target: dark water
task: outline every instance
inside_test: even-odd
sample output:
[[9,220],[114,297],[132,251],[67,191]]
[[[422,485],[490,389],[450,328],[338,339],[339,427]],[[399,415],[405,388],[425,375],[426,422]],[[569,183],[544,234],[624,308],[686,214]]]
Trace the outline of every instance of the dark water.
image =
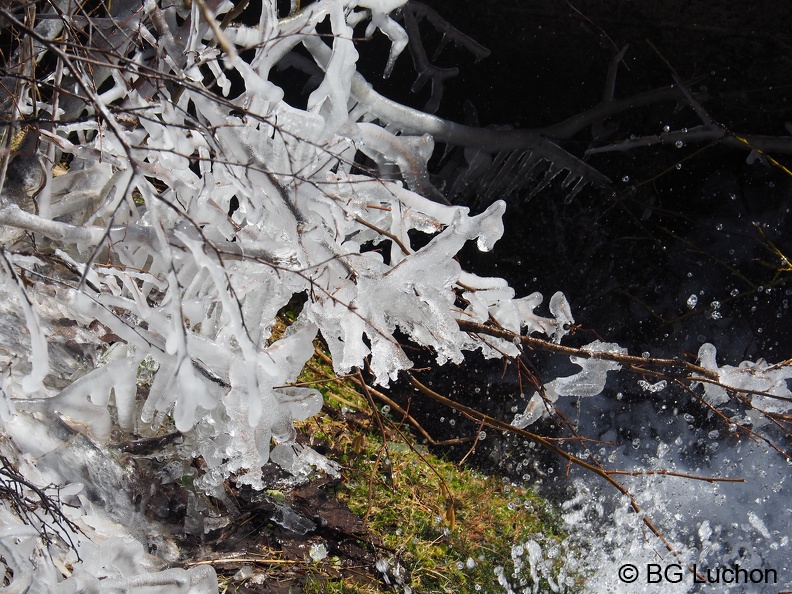
[[[580,329],[564,341],[577,347],[598,338],[628,348],[631,354],[694,358],[701,343],[717,345],[720,364],[764,357],[774,362],[792,357],[790,322],[792,235],[792,176],[763,157],[748,159],[750,151],[711,143],[683,142],[589,156],[585,161],[613,180],[609,189],[589,187],[570,201],[557,184],[531,198],[511,196],[505,219],[506,234],[491,253],[483,254],[471,247],[460,255],[464,267],[481,274],[505,277],[520,297],[539,290],[547,298],[559,289],[565,293]],[[615,100],[671,86],[676,72],[712,120],[732,133],[789,136],[785,123],[792,118],[792,37],[782,24],[792,8],[782,2],[762,2],[748,13],[732,3],[672,2],[649,6],[610,2],[584,2],[571,4],[538,2],[496,3],[438,1],[429,3],[454,25],[491,49],[492,55],[478,64],[466,50],[449,45],[436,59],[437,65],[460,68],[459,75],[448,82],[438,115],[460,121],[470,116],[472,104],[480,124],[540,128],[565,120],[601,102],[607,70],[617,48],[629,47],[616,77]],[[464,365],[421,374],[423,379],[456,400],[507,421],[522,410],[533,391],[522,386],[515,365],[471,356]],[[626,109],[559,144],[580,158],[590,147],[702,125],[700,116],[681,98]],[[438,440],[477,433],[478,425],[417,395],[401,384],[395,391]],[[516,466],[526,453],[520,440],[504,441],[488,436],[469,459],[487,469],[518,477],[538,474]],[[412,96],[402,91],[414,78],[410,61],[402,57],[392,78],[385,82],[377,77],[381,64],[368,64],[370,79],[382,93],[420,108],[428,98],[428,88]],[[638,378],[618,379],[614,377],[604,394],[603,423],[639,406],[630,394]],[[524,361],[542,382],[578,371],[567,359],[532,353]],[[659,395],[651,406],[670,405],[699,419],[702,432],[710,423],[686,394]],[[425,21],[421,26],[429,56],[441,38]],[[542,434],[559,435],[566,432],[556,419],[531,428]],[[618,422],[617,438],[631,442],[640,431]],[[564,411],[574,420],[579,402],[560,402]],[[464,457],[472,444],[451,446],[453,456]],[[792,163],[792,155],[775,153],[780,165]],[[431,356],[410,355],[421,364],[432,365]]]
[[[584,157],[586,149],[628,139],[693,128],[703,121],[682,97],[623,110],[559,144],[613,180],[610,189],[588,188],[567,204],[564,190],[554,186],[527,200],[530,189],[509,199],[505,236],[491,254],[480,254],[472,247],[463,254],[463,263],[475,271],[506,277],[519,294],[565,292],[578,322],[593,335],[640,352],[668,355],[695,353],[702,342],[712,341],[727,351],[732,362],[759,355],[778,360],[792,354],[792,332],[787,331],[792,272],[785,258],[792,254],[792,175],[760,157],[747,162],[750,151],[709,142],[683,142],[681,147],[668,144]],[[457,67],[460,75],[448,81],[438,115],[462,122],[473,105],[481,126],[508,125],[540,129],[579,114],[602,101],[606,74],[617,49],[630,45],[617,71],[615,100],[672,86],[675,72],[712,120],[733,134],[790,137],[785,125],[792,117],[792,37],[783,24],[792,11],[788,3],[763,1],[747,12],[735,3],[671,2],[653,7],[616,2],[544,3],[447,2],[440,0],[429,3],[453,25],[490,49],[492,55],[477,63],[467,50],[450,44],[434,61],[440,67]],[[361,66],[377,88],[387,95],[421,108],[429,95],[428,87],[413,95],[403,92],[416,76],[405,51],[391,79],[383,82],[376,59]],[[440,34],[425,20],[420,26],[429,56],[440,43]],[[781,166],[792,164],[790,154],[774,153]],[[686,306],[691,295],[695,295],[696,307]]]

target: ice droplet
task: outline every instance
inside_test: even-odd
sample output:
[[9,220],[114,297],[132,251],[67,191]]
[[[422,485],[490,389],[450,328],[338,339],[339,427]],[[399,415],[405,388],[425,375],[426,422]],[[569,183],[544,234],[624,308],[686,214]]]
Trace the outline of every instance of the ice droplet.
[[317,562],[324,560],[327,556],[328,552],[326,547],[324,543],[319,542],[317,543],[313,543],[309,551],[309,555],[312,561]]
[[700,538],[702,542],[707,542],[712,534],[712,530],[709,522],[710,521],[706,520],[700,525],[698,532]]
[[271,518],[273,521],[289,531],[302,535],[306,534],[316,528],[316,525],[310,520],[293,511],[288,505],[277,505],[275,510]]
[[661,380],[655,383],[656,384],[651,384],[644,380],[639,380],[638,385],[645,391],[652,393],[656,393],[661,391],[666,388],[667,384],[667,380]]
[[749,522],[765,539],[769,540],[772,538],[770,533],[766,525],[762,519],[754,512],[750,511],[748,514],[748,518]]
[[686,303],[688,308],[689,309],[694,310],[698,302],[698,298],[695,294],[691,294],[688,298]]

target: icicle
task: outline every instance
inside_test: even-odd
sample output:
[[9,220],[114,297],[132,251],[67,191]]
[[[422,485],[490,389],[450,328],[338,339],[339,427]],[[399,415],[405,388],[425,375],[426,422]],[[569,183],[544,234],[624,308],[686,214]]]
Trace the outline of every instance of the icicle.
[[48,374],[50,369],[47,341],[38,316],[28,295],[25,291],[21,281],[14,271],[4,251],[0,251],[0,261],[8,280],[7,284],[16,295],[19,303],[23,310],[31,341],[31,358],[32,369],[30,373],[23,378],[21,383],[23,391],[28,394],[36,393],[43,389],[43,381]]

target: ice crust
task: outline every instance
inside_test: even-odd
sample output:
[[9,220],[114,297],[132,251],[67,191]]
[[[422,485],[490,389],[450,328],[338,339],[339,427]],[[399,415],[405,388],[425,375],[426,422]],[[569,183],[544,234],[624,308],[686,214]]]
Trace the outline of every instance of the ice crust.
[[[408,36],[391,15],[405,0],[320,0],[279,21],[275,0],[264,0],[258,27],[231,24],[219,40],[196,3],[147,1],[125,19],[117,40],[129,59],[129,69],[98,68],[83,81],[85,89],[105,88],[93,109],[98,117],[83,117],[84,103],[64,101],[52,131],[41,130],[43,142],[70,160],[68,172],[50,180],[37,215],[0,202],[4,221],[17,221],[19,228],[4,229],[0,276],[0,448],[36,486],[63,485],[73,526],[49,549],[40,537],[41,526],[23,524],[6,502],[0,501],[0,555],[13,573],[5,592],[211,594],[218,592],[216,576],[209,565],[177,570],[144,552],[139,518],[125,485],[125,471],[103,446],[138,432],[154,433],[170,423],[186,440],[181,452],[205,463],[196,487],[221,499],[227,478],[259,490],[266,488],[262,468],[271,461],[300,479],[320,471],[334,477],[340,470],[315,451],[295,442],[294,422],[320,413],[323,398],[317,390],[294,386],[320,335],[329,347],[336,372],[344,374],[367,366],[378,384],[386,385],[413,364],[394,334],[431,349],[439,364],[462,362],[466,351],[480,349],[487,358],[520,354],[516,343],[492,337],[482,341],[460,330],[457,321],[495,322],[517,334],[542,335],[559,344],[575,322],[563,292],[552,295],[544,315],[539,292],[519,298],[504,280],[464,272],[455,257],[470,241],[483,251],[491,250],[503,233],[504,202],[499,200],[480,213],[445,204],[426,173],[439,121],[376,96],[356,71],[355,26],[365,22],[367,36],[382,32],[392,43],[383,74],[389,76]],[[704,382],[705,398],[716,408],[728,402],[730,389],[747,390],[754,407],[773,414],[789,412],[791,366],[744,362],[737,367],[717,366],[715,347],[703,345],[700,365],[718,374],[720,386]],[[522,428],[537,420],[561,397],[589,398],[603,393],[608,374],[620,366],[597,355],[626,352],[616,344],[595,341],[584,347],[593,356],[569,358],[581,371],[549,381],[513,424]],[[269,77],[274,68],[303,64],[317,83],[297,107]],[[52,262],[13,251],[25,228],[54,243]],[[543,560],[537,543],[512,555],[534,575]],[[276,315],[304,301],[296,320],[283,336],[275,331]],[[132,66],[156,59],[168,84],[146,80]],[[311,529],[284,506],[275,519],[291,529]],[[358,152],[370,157],[377,170],[366,176],[352,166]],[[233,100],[220,100],[210,82],[227,98],[233,77],[244,86]],[[40,111],[29,95],[14,105],[24,115]],[[211,2],[216,18],[222,18],[234,5]],[[207,522],[193,509],[195,531],[206,530]],[[762,535],[768,530],[759,516],[747,520]]]
[[[778,364],[770,364],[762,358],[757,361],[743,361],[736,367],[729,365],[718,366],[716,359],[717,351],[715,346],[706,342],[700,347],[698,355],[701,366],[718,374],[718,383],[703,382],[705,397],[712,406],[719,406],[729,401],[728,389],[739,390],[746,394],[755,410],[770,413],[784,414],[792,410],[792,394],[787,385],[787,380],[792,380],[792,364],[788,361]],[[758,427],[768,422],[764,414],[752,416],[752,423]]]
[[[570,376],[560,377],[544,385],[544,397],[536,391],[529,401],[524,412],[516,415],[511,424],[519,428],[523,428],[533,423],[550,412],[552,403],[556,402],[560,396],[574,396],[580,398],[586,398],[599,395],[605,387],[608,372],[618,370],[622,367],[616,362],[605,359],[597,358],[596,353],[626,354],[627,350],[614,343],[607,343],[596,340],[581,348],[594,354],[588,358],[576,356],[570,356],[570,362],[580,367],[582,371]],[[557,304],[557,310],[561,312],[568,311],[568,306]],[[572,318],[569,314],[561,313],[563,319]]]
[[[0,542],[20,545],[4,557],[14,568],[13,587],[20,591],[194,593],[217,592],[209,569],[167,570],[149,564],[132,531],[116,540],[112,526],[135,519],[123,471],[101,448],[132,433],[153,432],[170,423],[185,436],[182,451],[203,459],[204,471],[194,484],[208,493],[222,498],[226,479],[264,489],[262,467],[272,461],[299,478],[320,471],[334,476],[339,470],[312,449],[295,444],[294,422],[320,413],[323,398],[317,390],[291,386],[314,351],[314,339],[321,335],[330,348],[336,372],[347,373],[367,365],[378,384],[386,384],[413,364],[393,334],[399,332],[434,352],[438,363],[461,362],[465,351],[481,349],[487,357],[518,353],[514,343],[493,338],[484,343],[460,331],[456,320],[499,320],[507,328],[561,338],[572,320],[563,294],[552,296],[549,318],[535,314],[541,295],[518,299],[503,279],[481,278],[463,271],[454,257],[469,242],[489,251],[502,235],[505,204],[498,200],[480,214],[447,204],[432,185],[425,167],[435,147],[431,134],[410,134],[407,125],[371,115],[357,97],[355,27],[366,20],[366,35],[382,32],[393,44],[383,71],[387,77],[408,41],[405,31],[390,15],[404,0],[320,0],[279,21],[275,0],[264,1],[259,26],[229,25],[220,44],[199,8],[149,0],[124,23],[146,42],[146,49],[133,47],[131,38],[119,36],[134,64],[149,61],[151,45],[167,74],[189,82],[176,94],[133,73],[110,68],[94,74],[87,87],[105,86],[94,107],[110,125],[103,129],[69,103],[46,140],[71,159],[68,171],[52,180],[40,213],[18,215],[57,244],[55,254],[78,279],[51,288],[39,273],[51,264],[9,250],[0,270],[0,355],[3,365],[0,416],[13,458],[34,454],[39,463],[24,466],[45,484],[74,485],[74,518],[87,534],[52,557],[60,566],[45,564],[39,534],[18,526],[0,535]],[[315,83],[302,106],[291,105],[269,75],[275,67],[300,64],[292,52],[300,43],[308,52]],[[296,297],[306,302],[286,335],[273,339],[275,316]],[[231,91],[229,70],[245,87],[233,101],[221,101],[204,84],[208,71],[224,97]],[[378,167],[373,176],[351,172],[357,150],[371,157]],[[92,558],[69,575],[62,570],[77,550]],[[212,5],[219,19],[233,6],[227,2]],[[116,107],[136,118],[116,121]],[[313,34],[325,22],[333,36]],[[16,108],[27,114],[34,110],[23,100]],[[413,242],[413,232],[429,235],[427,241]],[[254,55],[242,61],[237,51],[246,48]],[[5,239],[17,241],[23,234],[14,229]]]

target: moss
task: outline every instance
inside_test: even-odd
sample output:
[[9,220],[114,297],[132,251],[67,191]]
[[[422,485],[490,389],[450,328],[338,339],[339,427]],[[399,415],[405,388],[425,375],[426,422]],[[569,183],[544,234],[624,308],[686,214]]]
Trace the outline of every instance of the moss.
[[[354,538],[359,556],[344,556],[350,534],[338,534],[339,542],[330,542],[331,532],[313,536],[313,543],[326,542],[330,554],[318,561],[309,557],[310,540],[299,545],[299,553],[260,546],[259,552],[267,561],[246,556],[245,561],[265,568],[269,579],[274,579],[285,590],[310,594],[401,592],[444,593],[504,591],[497,578],[508,580],[514,590],[533,589],[528,566],[515,576],[515,556],[521,546],[533,540],[541,546],[545,561],[556,560],[549,570],[551,576],[557,575],[568,545],[557,513],[549,503],[531,490],[447,460],[415,442],[408,428],[383,412],[382,404],[369,399],[378,395],[362,393],[354,378],[338,378],[320,341],[315,342],[316,354],[307,364],[297,383],[321,390],[325,403],[322,413],[297,425],[302,439],[342,466],[342,480],[336,485],[322,487],[364,521],[361,529]],[[272,340],[281,336],[294,317],[285,310],[272,330]],[[583,579],[575,576],[561,591],[576,591]],[[294,502],[291,493],[269,492],[274,498]],[[232,592],[247,580],[227,580],[227,591]],[[540,569],[539,591],[551,590]],[[226,576],[232,575],[238,567],[233,564],[223,568]],[[527,563],[528,553],[524,551],[516,563]]]
[[[558,516],[549,503],[529,489],[513,485],[499,477],[484,476],[474,470],[443,459],[414,443],[407,429],[386,419],[381,430],[365,398],[352,382],[337,380],[326,357],[317,356],[309,362],[300,380],[319,389],[325,397],[324,413],[303,423],[301,429],[314,445],[324,444],[328,457],[343,465],[343,480],[336,490],[337,497],[365,521],[365,527],[380,559],[379,578],[387,562],[387,574],[391,583],[400,581],[416,592],[451,593],[470,591],[501,591],[496,578],[500,572],[513,583],[513,587],[531,585],[519,582],[530,574],[527,566],[521,577],[514,577],[513,547],[531,540],[538,542],[544,552],[555,548],[557,563],[561,562],[566,547]],[[347,580],[333,579],[331,571],[323,571],[322,562],[313,565],[304,592],[383,592],[372,584],[350,586]],[[542,579],[539,590],[547,590],[549,584]]]

